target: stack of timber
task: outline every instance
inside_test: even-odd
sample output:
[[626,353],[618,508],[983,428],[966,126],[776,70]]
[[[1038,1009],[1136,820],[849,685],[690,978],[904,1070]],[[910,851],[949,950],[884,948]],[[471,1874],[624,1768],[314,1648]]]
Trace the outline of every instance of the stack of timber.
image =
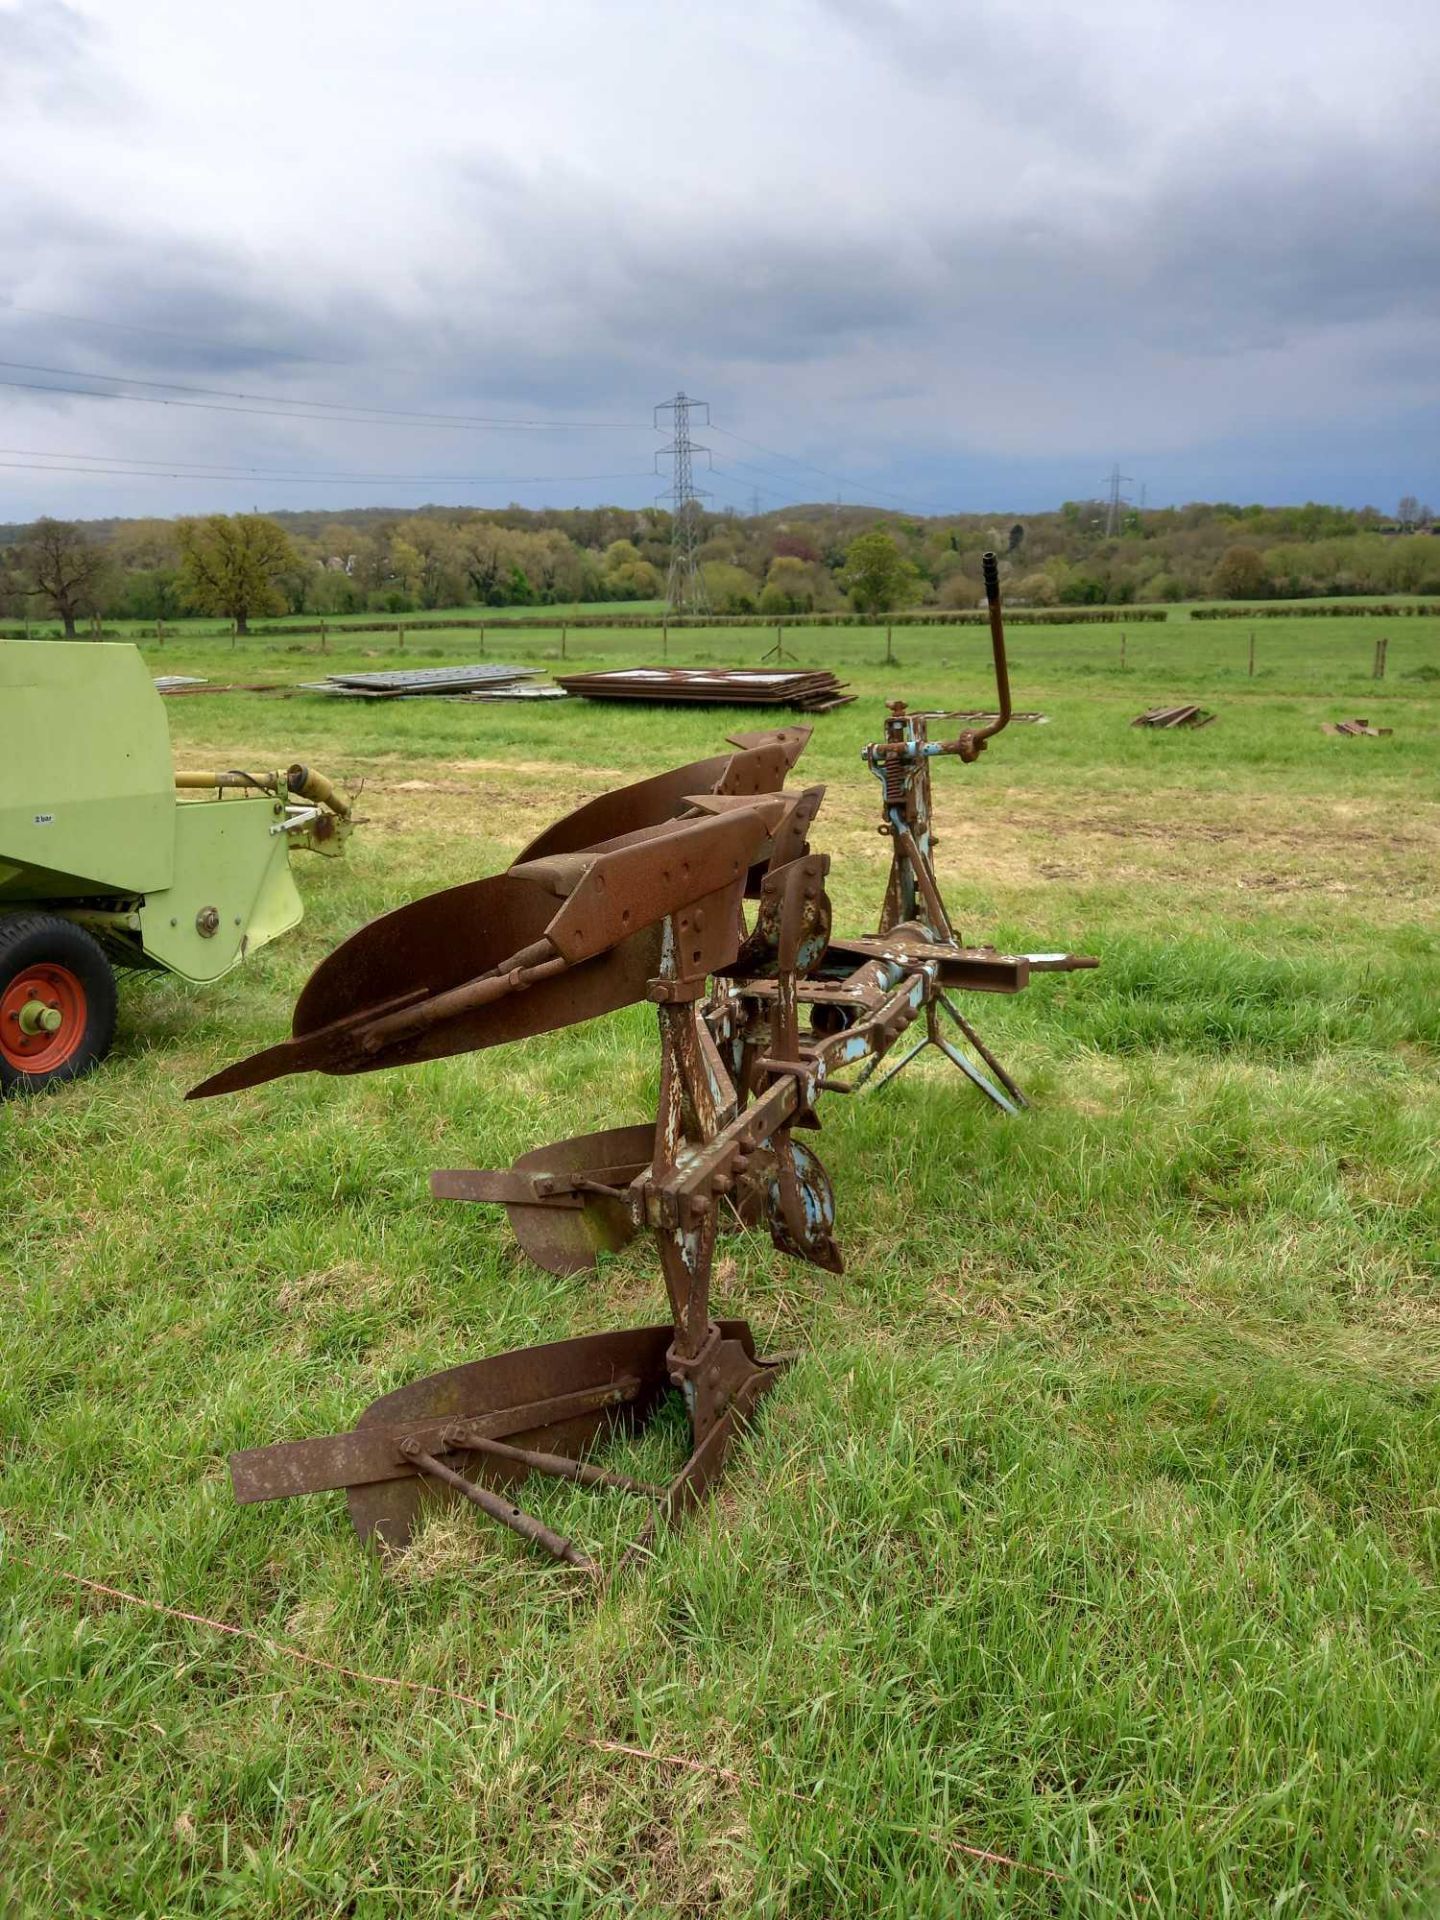
[[764,707],[786,707],[806,713],[825,713],[852,702],[856,696],[846,693],[834,674],[826,670],[787,669],[782,667],[729,670],[721,669],[645,667],[557,676],[560,685],[569,692],[592,699],[674,704],[738,705]]
[[1365,737],[1378,738],[1389,737],[1393,731],[1390,727],[1374,727],[1365,718],[1355,718],[1322,725],[1322,731],[1328,734],[1346,737]]

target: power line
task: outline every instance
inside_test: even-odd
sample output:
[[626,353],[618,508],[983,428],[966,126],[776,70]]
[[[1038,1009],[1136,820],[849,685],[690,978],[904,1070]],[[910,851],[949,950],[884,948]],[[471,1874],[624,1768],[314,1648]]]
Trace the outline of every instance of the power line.
[[[742,444],[773,458],[804,469],[855,491],[881,494],[887,498],[936,514],[949,514],[952,509],[897,493],[873,483],[825,469],[761,445],[718,425],[715,430]],[[736,465],[752,467],[753,463],[737,459]],[[782,478],[772,473],[771,477]]]
[[604,480],[650,480],[646,471],[621,474],[512,474],[508,476],[487,476],[483,474],[435,474],[423,480],[412,480],[400,474],[377,474],[368,478],[345,478],[336,474],[270,474],[232,470],[217,472],[193,472],[184,468],[78,467],[43,466],[33,461],[0,461],[0,470],[33,474],[88,474],[97,480],[208,480],[219,483],[258,480],[267,486],[452,486],[456,488],[481,488],[485,486],[557,486]]
[[[377,427],[409,426],[413,429],[423,425],[473,432],[473,425],[460,421],[433,420],[425,423],[381,417],[371,418],[301,412],[293,409],[234,406],[216,402],[177,399],[147,394],[99,392],[89,389],[34,382],[24,382],[0,377],[0,387],[47,393],[59,393],[88,398],[220,413],[247,418],[276,418],[308,421],[312,423]],[[496,422],[497,427],[518,424],[511,422]],[[633,427],[627,431],[640,432],[641,428]],[[606,430],[623,431],[618,427]]]
[[[274,405],[287,409],[288,417],[363,416],[363,425],[394,419],[410,426],[433,424],[533,431],[595,431],[636,433],[643,430],[634,423],[573,421],[446,414],[272,395],[145,379],[139,377],[0,360],[0,366],[12,372],[42,374],[59,378],[109,382],[110,386],[138,387],[165,394],[195,395],[253,403],[256,407]],[[39,388],[48,391],[69,391],[97,398],[140,400],[144,395],[65,388]],[[189,405],[198,403],[166,400],[166,404]],[[7,380],[0,383],[12,387],[26,384]]]
[[706,426],[710,425],[707,402],[693,401],[681,390],[673,400],[658,404],[653,411],[657,429],[661,412],[672,414],[673,436],[670,445],[656,454],[656,470],[662,457],[672,462],[672,546],[666,596],[667,611],[708,612],[708,598],[698,561],[698,550],[702,540],[701,499],[693,484],[693,455],[698,452],[709,458],[709,449],[695,446],[690,437],[691,408],[704,408]]
[[300,472],[295,469],[231,466],[218,463],[150,461],[111,456],[47,453],[38,450],[0,448],[0,455],[27,455],[31,458],[0,458],[0,466],[11,470],[77,473],[126,477],[206,480],[257,479],[267,483],[442,486],[483,486],[588,483],[651,478],[644,470],[597,474],[557,474],[522,476],[495,476],[455,474],[424,475],[387,473]]
[[756,496],[762,494],[771,499],[785,503],[793,500],[793,491],[781,493],[772,488],[758,486],[748,478],[733,474],[712,464],[707,470],[708,474],[723,486],[733,489],[735,493],[753,504]]

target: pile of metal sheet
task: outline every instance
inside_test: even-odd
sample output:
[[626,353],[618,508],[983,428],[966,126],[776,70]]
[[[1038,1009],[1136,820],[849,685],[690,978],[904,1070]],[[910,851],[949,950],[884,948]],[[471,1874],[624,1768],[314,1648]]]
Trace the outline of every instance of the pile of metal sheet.
[[571,693],[602,700],[621,700],[669,704],[696,704],[783,707],[810,713],[824,713],[852,702],[856,696],[846,693],[834,674],[826,670],[775,668],[734,669],[649,667],[611,670],[558,676],[559,684]]
[[223,694],[241,692],[288,697],[299,689],[280,683],[215,683],[203,678],[176,675],[170,676],[155,676],[156,690],[165,698],[209,694]]
[[1152,709],[1139,715],[1130,723],[1134,726],[1156,728],[1201,727],[1213,722],[1216,715],[1194,704]]
[[1348,737],[1362,736],[1376,738],[1389,737],[1394,729],[1374,727],[1365,718],[1354,718],[1349,720],[1323,724],[1322,729],[1327,734]]
[[479,699],[534,697],[535,690],[524,683],[540,678],[539,669],[490,662],[463,666],[330,674],[321,682],[305,683],[306,690],[321,692],[341,697],[374,700],[390,700],[422,696]]

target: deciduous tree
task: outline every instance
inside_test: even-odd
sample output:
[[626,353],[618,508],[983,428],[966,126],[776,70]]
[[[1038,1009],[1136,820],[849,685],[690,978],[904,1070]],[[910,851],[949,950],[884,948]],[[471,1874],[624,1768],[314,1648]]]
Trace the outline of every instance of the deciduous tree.
[[187,600],[200,611],[233,618],[238,633],[247,633],[250,616],[283,611],[286,604],[277,584],[281,576],[297,566],[297,557],[285,532],[274,520],[258,515],[215,515],[180,521],[176,529],[182,558],[181,582]]
[[881,613],[902,605],[915,596],[916,572],[887,531],[877,527],[851,541],[846,550],[842,582],[848,591],[853,606],[859,611]]
[[1212,583],[1216,596],[1232,599],[1252,599],[1265,594],[1271,586],[1270,576],[1263,555],[1250,546],[1234,545],[1227,549],[1216,568]]
[[76,524],[43,517],[35,522],[17,549],[14,564],[15,578],[21,595],[46,601],[61,619],[66,637],[75,637],[77,619],[98,609],[108,569],[108,556],[104,548]]

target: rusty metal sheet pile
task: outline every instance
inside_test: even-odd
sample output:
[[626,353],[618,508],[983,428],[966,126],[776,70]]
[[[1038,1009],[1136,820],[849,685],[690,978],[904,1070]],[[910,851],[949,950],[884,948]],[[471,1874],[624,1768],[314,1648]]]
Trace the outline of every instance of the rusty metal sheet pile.
[[844,686],[831,671],[776,668],[732,669],[643,667],[557,676],[560,685],[572,693],[599,700],[620,700],[667,704],[747,705],[790,708],[802,712],[827,712],[852,702],[856,696],[844,692]]
[[1155,708],[1142,713],[1131,722],[1132,726],[1163,729],[1204,727],[1216,719],[1217,715],[1193,704]]
[[322,681],[305,683],[306,690],[322,692],[340,697],[385,700],[422,697],[494,694],[540,678],[540,669],[492,662],[450,667],[388,670],[330,674]]
[[[506,1169],[444,1169],[431,1175],[436,1198],[502,1208],[529,1258],[558,1276],[583,1273],[642,1233],[656,1245],[669,1312],[664,1322],[485,1357],[409,1384],[371,1404],[350,1432],[238,1452],[230,1461],[236,1498],[246,1503],[343,1488],[360,1538],[398,1550],[435,1504],[463,1501],[556,1562],[595,1576],[592,1553],[516,1503],[517,1487],[559,1478],[644,1504],[627,1562],[649,1552],[658,1531],[702,1499],[763,1397],[775,1389],[791,1356],[760,1354],[746,1322],[712,1317],[711,1276],[719,1233],[765,1227],[778,1251],[838,1276],[843,1270],[831,1180],[813,1144],[821,1094],[886,1084],[923,1050],[939,1052],[998,1108],[1013,1115],[1026,1104],[1017,1084],[954,1002],[955,992],[1021,992],[1034,974],[1095,965],[1067,953],[1008,954],[962,940],[947,915],[933,861],[931,763],[942,756],[972,763],[1012,717],[995,558],[984,561],[999,705],[978,724],[932,740],[927,716],[894,702],[862,761],[876,784],[891,866],[875,932],[837,937],[826,884],[831,860],[810,842],[824,787],[785,785],[811,734],[804,724],[730,735],[727,751],[596,797],[534,838],[504,873],[461,883],[384,915],[349,938],[315,971],[295,1007],[291,1037],[212,1076],[191,1097],[232,1093],[296,1071],[349,1075],[492,1048],[647,1000],[655,1009],[661,1053],[658,1111],[646,1119],[529,1150]],[[597,1467],[587,1456],[610,1435],[636,1431],[676,1391],[689,1418],[690,1452],[664,1487]],[[920,1037],[891,1058],[912,1026]]]

